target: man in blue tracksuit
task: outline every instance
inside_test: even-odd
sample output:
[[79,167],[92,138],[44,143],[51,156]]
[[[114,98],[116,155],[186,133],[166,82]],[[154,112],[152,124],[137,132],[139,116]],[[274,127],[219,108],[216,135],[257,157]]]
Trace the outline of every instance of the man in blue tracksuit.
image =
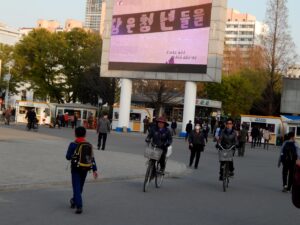
[[[75,208],[76,206],[76,210],[75,213],[78,214],[82,213],[82,199],[81,195],[83,190],[83,188],[88,171],[88,169],[83,168],[79,167],[71,161],[71,170],[72,180],[73,196],[70,201],[71,208]],[[78,144],[82,142],[86,142],[85,138],[86,134],[86,129],[83,127],[77,127],[75,130],[75,138],[76,136],[75,142],[71,142],[69,145],[67,152],[66,157],[67,160],[71,160],[74,154]],[[92,161],[93,163],[92,165],[93,175],[95,179],[98,177],[96,163],[94,157]]]

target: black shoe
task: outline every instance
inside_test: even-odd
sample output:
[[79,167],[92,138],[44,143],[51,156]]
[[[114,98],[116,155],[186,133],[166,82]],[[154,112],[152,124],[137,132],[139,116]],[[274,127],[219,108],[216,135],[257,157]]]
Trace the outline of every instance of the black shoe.
[[234,176],[234,172],[229,172],[229,176],[232,177]]
[[82,212],[82,208],[76,208],[75,213],[77,214],[81,214]]
[[75,207],[75,203],[73,199],[70,199],[70,208],[74,209]]
[[104,151],[106,149],[102,148],[100,149]]
[[195,166],[194,169],[198,169],[199,168]]
[[223,177],[221,175],[219,178],[219,181],[223,181]]
[[100,146],[99,147],[98,145],[97,150],[100,150]]
[[285,186],[284,185],[282,192],[288,192],[289,191],[287,187]]

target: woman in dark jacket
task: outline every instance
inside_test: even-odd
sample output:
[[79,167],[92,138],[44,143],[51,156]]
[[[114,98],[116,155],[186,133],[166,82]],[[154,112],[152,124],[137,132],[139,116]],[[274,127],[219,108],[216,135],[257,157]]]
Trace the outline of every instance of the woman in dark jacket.
[[194,131],[191,132],[189,136],[189,148],[191,152],[189,166],[191,167],[193,164],[195,156],[196,156],[196,159],[194,167],[196,170],[198,167],[199,160],[200,158],[201,152],[204,151],[205,143],[205,138],[204,134],[201,130],[201,126],[198,124],[196,124]]

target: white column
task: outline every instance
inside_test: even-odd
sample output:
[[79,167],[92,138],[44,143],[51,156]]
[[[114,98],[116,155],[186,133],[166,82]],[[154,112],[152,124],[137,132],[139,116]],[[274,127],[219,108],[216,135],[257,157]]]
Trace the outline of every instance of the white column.
[[126,127],[128,131],[129,125],[130,109],[131,105],[132,85],[132,81],[129,79],[121,79],[121,89],[120,102],[119,115],[118,126],[116,130],[116,131],[123,132],[123,128]]
[[183,116],[182,128],[182,132],[180,134],[181,137],[185,137],[186,131],[185,132],[186,124],[191,120],[193,124],[194,122],[195,114],[196,100],[197,90],[197,86],[195,82],[193,82],[187,81],[185,85],[184,107]]

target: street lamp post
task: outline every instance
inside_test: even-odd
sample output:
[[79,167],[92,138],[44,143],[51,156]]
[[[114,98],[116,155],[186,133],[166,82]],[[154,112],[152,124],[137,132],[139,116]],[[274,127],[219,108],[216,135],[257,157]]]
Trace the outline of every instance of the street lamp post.
[[9,85],[11,77],[11,74],[9,73],[5,75],[3,80],[7,82],[7,84],[5,94],[5,109],[9,108],[8,107],[9,90]]
[[100,111],[102,108],[102,104],[103,102],[102,98],[98,96],[98,117],[100,117]]

